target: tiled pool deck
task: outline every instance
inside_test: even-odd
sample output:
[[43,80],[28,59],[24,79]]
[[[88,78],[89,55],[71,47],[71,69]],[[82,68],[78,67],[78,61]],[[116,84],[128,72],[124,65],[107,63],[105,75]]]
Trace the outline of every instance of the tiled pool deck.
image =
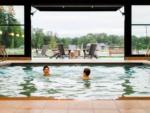
[[2,64],[9,63],[51,63],[62,64],[60,63],[64,64],[64,63],[68,64],[73,63],[77,64],[80,63],[78,64],[83,63],[88,63],[86,64],[90,63],[94,64],[109,63],[145,63],[150,64],[150,59],[149,61],[147,60],[125,60],[122,58],[107,58],[91,59],[57,59],[41,58],[34,58],[31,60],[10,60],[2,61],[1,60],[0,65]]
[[150,113],[150,100],[0,100],[0,113]]

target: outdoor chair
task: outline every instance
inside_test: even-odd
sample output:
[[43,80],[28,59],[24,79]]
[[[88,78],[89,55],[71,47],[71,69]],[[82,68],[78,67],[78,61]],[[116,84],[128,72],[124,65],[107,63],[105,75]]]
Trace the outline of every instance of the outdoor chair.
[[56,60],[58,58],[62,58],[67,57],[69,56],[65,54],[65,52],[63,44],[59,44],[58,47],[58,52],[56,53],[52,56],[50,58],[56,57]]
[[89,58],[93,58],[93,57],[97,58],[97,55],[95,53],[97,45],[95,44],[91,44],[89,49],[87,50],[84,49],[83,51],[84,53],[84,58],[88,57]]
[[43,45],[41,53],[42,56],[47,56],[46,53],[49,47],[49,45]]
[[37,57],[41,57],[39,56],[43,57],[41,56],[47,57],[49,55],[46,55],[46,53],[49,47],[48,45],[43,45],[41,51],[37,50],[36,51]]

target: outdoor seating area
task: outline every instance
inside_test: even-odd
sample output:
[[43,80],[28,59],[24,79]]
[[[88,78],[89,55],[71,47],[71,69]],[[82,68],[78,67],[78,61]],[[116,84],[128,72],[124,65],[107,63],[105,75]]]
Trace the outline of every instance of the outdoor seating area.
[[84,48],[77,48],[77,46],[75,45],[69,45],[68,48],[64,48],[64,45],[62,44],[58,44],[58,47],[55,49],[49,49],[49,45],[43,45],[41,49],[31,49],[33,50],[32,54],[33,52],[33,58],[44,58],[42,57],[53,59],[53,58],[57,59],[59,58],[76,59],[88,59],[86,58],[90,59],[94,58],[96,59],[106,57],[123,57],[124,53],[124,48],[122,47],[110,47],[106,50],[105,51],[99,50],[97,44],[92,44],[88,47]]

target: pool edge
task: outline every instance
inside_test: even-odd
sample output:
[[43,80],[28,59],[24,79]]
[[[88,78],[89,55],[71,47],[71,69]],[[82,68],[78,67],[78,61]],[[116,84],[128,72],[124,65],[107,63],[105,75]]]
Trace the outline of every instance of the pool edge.
[[49,97],[0,97],[0,101],[3,100],[56,100],[60,101],[58,100],[62,101],[65,100],[63,101],[69,100],[73,101],[74,100],[150,100],[150,96],[145,96],[147,97],[143,96],[145,97],[141,96],[128,96],[130,97],[126,96],[128,97],[119,97],[116,99],[57,99]]

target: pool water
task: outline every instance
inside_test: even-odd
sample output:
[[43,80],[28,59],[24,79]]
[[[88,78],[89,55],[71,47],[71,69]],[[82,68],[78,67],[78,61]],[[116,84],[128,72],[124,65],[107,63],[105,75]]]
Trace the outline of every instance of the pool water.
[[[69,65],[63,65],[59,66],[55,65],[54,66],[50,66],[51,76],[49,77],[44,77],[42,73],[43,65],[39,66],[33,65],[17,66],[13,65],[15,66],[6,66],[0,67],[0,97],[20,97],[39,96],[50,97],[58,99],[115,99],[121,96],[131,95],[136,96],[150,96],[150,66],[146,65],[120,65],[116,66],[106,65],[108,66],[102,65],[93,66]],[[91,71],[90,80],[85,81],[81,79],[81,76],[85,67],[87,67],[91,69]]]

